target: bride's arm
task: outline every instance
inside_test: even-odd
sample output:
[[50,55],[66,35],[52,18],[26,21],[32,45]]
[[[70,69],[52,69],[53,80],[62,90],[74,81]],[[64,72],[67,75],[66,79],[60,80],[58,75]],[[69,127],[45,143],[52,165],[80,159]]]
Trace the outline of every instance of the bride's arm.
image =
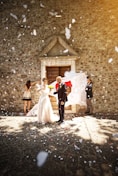
[[42,86],[38,83],[36,85],[38,91],[41,91],[42,90]]

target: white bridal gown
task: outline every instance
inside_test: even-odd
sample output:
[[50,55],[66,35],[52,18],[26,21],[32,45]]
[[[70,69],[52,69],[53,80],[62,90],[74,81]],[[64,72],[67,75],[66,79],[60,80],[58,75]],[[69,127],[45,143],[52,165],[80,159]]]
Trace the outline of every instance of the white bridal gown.
[[40,92],[40,95],[38,103],[35,105],[34,106],[27,114],[27,116],[37,116],[39,124],[40,123],[44,123],[42,124],[48,123],[46,122],[52,123],[59,120],[59,115],[58,117],[55,113],[54,115],[52,107],[48,94],[49,96],[49,91],[48,84],[44,89],[44,86],[43,85],[39,86],[38,84],[38,88]]

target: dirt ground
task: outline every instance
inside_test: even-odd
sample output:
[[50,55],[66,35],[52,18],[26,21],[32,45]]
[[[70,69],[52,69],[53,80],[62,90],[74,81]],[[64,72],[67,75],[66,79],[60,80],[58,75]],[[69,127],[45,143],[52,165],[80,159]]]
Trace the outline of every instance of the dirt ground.
[[[70,118],[66,118],[64,124],[58,125],[57,123],[49,124],[37,124],[37,117],[13,116],[0,116],[0,176],[65,176],[114,176],[118,175],[118,121],[116,120],[117,116],[111,116],[102,115],[98,116],[74,116]],[[39,157],[40,152],[44,152],[48,157],[44,159],[44,155]],[[42,161],[45,159],[43,165],[39,165],[38,161]]]

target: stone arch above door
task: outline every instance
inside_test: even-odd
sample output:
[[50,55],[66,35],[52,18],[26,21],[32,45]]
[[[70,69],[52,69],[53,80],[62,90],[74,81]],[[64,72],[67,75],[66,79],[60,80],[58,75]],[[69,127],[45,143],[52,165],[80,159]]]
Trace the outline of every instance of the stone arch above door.
[[40,54],[40,57],[49,57],[54,56],[52,57],[56,56],[54,57],[59,56],[74,56],[78,57],[79,56],[77,52],[72,49],[64,40],[65,39],[63,39],[59,36],[55,36],[51,38],[48,44],[42,51]]
[[43,49],[39,56],[41,61],[41,78],[46,76],[45,70],[46,66],[66,66],[70,65],[71,67],[71,71],[76,71],[76,60],[80,59],[79,58],[79,54],[70,47],[60,36],[54,36],[50,41],[47,46]]
[[[47,46],[44,48],[40,54],[41,68],[41,80],[44,77],[46,77],[46,67],[59,67],[70,66],[71,70],[76,72],[76,60],[80,59],[78,53],[73,50],[62,38],[58,36],[54,36]],[[72,107],[71,113],[75,113],[76,111],[76,107],[74,104]]]

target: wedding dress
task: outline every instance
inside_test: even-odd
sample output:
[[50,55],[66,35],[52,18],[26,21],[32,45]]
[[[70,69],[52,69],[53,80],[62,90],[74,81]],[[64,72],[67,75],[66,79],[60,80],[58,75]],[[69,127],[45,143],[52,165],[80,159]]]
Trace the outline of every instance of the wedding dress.
[[38,103],[35,105],[34,106],[27,114],[27,116],[37,116],[39,124],[40,123],[44,123],[42,124],[48,123],[46,122],[52,123],[59,120],[59,118],[55,113],[54,115],[52,107],[48,94],[49,96],[49,89],[47,84],[45,87],[42,85],[37,85],[39,92],[40,90],[40,95]]

